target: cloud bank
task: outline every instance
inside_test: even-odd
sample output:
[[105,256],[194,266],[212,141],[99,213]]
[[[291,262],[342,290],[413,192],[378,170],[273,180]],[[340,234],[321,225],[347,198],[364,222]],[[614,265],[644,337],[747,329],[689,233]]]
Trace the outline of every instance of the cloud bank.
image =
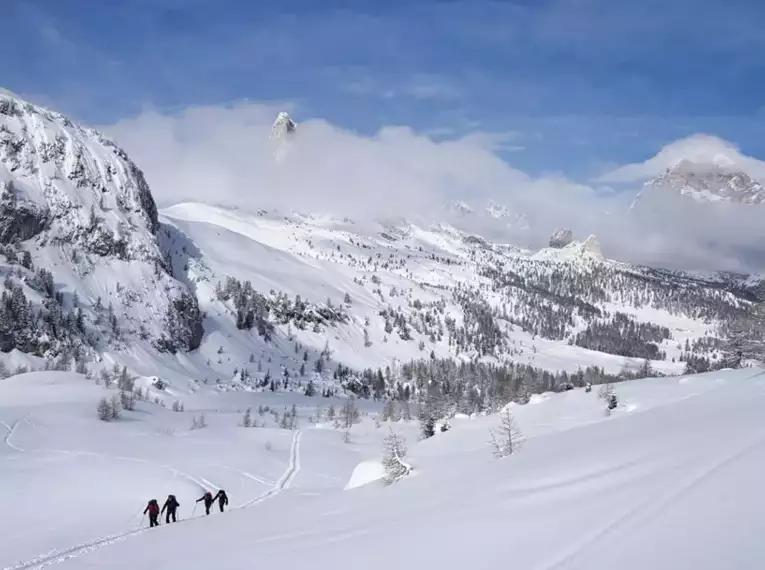
[[[544,246],[552,232],[561,227],[570,227],[581,240],[591,233],[598,235],[606,255],[627,261],[693,269],[721,269],[738,271],[765,268],[765,233],[762,208],[696,204],[669,196],[658,206],[628,211],[639,185],[621,192],[574,182],[562,176],[531,177],[496,155],[498,142],[510,136],[506,133],[474,133],[463,138],[437,140],[404,126],[386,126],[372,136],[363,136],[317,119],[299,120],[298,135],[292,141],[285,161],[275,161],[269,137],[272,122],[284,105],[245,103],[223,107],[194,107],[172,115],[150,111],[102,129],[124,147],[145,172],[160,207],[186,201],[197,201],[252,210],[262,208],[345,215],[360,219],[391,217],[431,220],[446,219],[488,237],[534,248]],[[700,135],[668,145],[647,162],[620,167],[601,177],[600,182],[631,183],[661,173],[680,158],[730,160],[759,173],[764,163],[741,155],[734,146],[713,137]],[[507,207],[512,214],[524,217],[526,224],[518,224],[515,216],[498,220],[485,215],[451,218],[442,205],[460,199],[480,209],[490,200]]]
[[675,166],[683,160],[702,164],[706,163],[724,167],[738,168],[744,171],[756,179],[765,180],[765,162],[742,154],[736,146],[715,136],[704,134],[697,134],[674,142],[661,149],[655,156],[644,162],[625,165],[615,169],[599,177],[596,181],[608,183],[627,183],[640,181],[661,175],[666,170]]

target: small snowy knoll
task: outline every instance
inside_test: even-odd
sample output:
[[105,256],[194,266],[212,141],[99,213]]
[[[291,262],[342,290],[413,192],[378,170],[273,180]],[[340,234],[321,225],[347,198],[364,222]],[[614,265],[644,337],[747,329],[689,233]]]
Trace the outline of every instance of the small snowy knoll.
[[[404,556],[408,565],[424,565],[447,569],[492,568],[507,564],[537,570],[568,569],[759,569],[765,564],[762,517],[765,496],[761,491],[761,474],[765,466],[765,428],[761,420],[765,397],[764,372],[750,369],[712,373],[678,379],[652,379],[615,385],[620,405],[608,418],[596,391],[575,390],[542,398],[534,405],[510,407],[527,440],[514,455],[496,460],[487,445],[488,428],[497,428],[498,417],[455,418],[449,431],[416,444],[409,424],[390,424],[393,430],[409,437],[409,460],[418,473],[387,487],[375,482],[343,492],[333,487],[300,494],[299,480],[309,468],[305,458],[330,453],[314,436],[327,430],[304,428],[299,448],[297,485],[252,508],[141,532],[116,543],[74,549],[71,559],[61,561],[59,568],[185,568],[189,570],[223,567],[233,570],[259,566],[386,569],[396,566]],[[349,431],[363,437],[369,428],[364,422]],[[61,503],[76,502],[57,486]],[[60,532],[63,527],[53,515],[48,522]],[[19,454],[27,471],[35,466]],[[109,479],[101,479],[104,494],[110,485]],[[15,494],[8,494],[5,504],[13,505]],[[37,568],[33,563],[14,568]],[[38,554],[49,546],[39,544]],[[27,479],[16,478],[17,487]],[[389,431],[384,424],[377,433]]]

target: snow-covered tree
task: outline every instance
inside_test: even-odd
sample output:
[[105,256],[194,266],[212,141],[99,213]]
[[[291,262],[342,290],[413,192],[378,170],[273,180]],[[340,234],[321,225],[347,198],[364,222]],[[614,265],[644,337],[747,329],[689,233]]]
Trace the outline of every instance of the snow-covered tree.
[[411,413],[409,403],[407,400],[402,400],[400,408],[400,415],[402,420],[407,421],[411,420]]
[[351,427],[360,420],[360,412],[353,397],[350,397],[344,404],[339,413],[339,418],[341,426],[347,429]]
[[600,386],[598,390],[598,396],[599,398],[607,401],[613,393],[613,386],[611,383],[607,383]]
[[494,430],[490,430],[490,442],[494,455],[499,458],[511,455],[519,449],[523,442],[523,436],[521,431],[517,424],[508,406],[501,414],[501,422],[496,434]]
[[421,438],[426,439],[435,436],[435,419],[431,416],[421,416],[420,420],[421,426]]
[[730,367],[739,368],[743,360],[752,360],[765,364],[765,303],[758,303],[752,307],[749,313],[739,315],[728,322],[725,331],[727,338],[724,349]]
[[103,421],[107,422],[112,420],[112,412],[111,401],[105,397],[98,402],[97,411],[99,419]]
[[123,366],[120,371],[117,377],[117,384],[119,389],[125,391],[132,392],[134,388],[135,379],[130,375],[126,366]]
[[114,420],[119,419],[121,410],[122,409],[120,399],[118,395],[114,394],[111,399],[111,419]]
[[123,390],[120,393],[120,401],[121,407],[125,410],[130,411],[134,411],[136,398],[134,392],[130,392]]
[[246,428],[252,427],[252,423],[251,408],[247,408],[243,416],[242,423],[243,427],[248,427]]
[[389,434],[384,441],[384,453],[382,463],[385,471],[385,475],[383,481],[386,485],[390,485],[411,473],[413,467],[404,461],[407,451],[405,439],[401,436],[399,436],[391,429]]
[[598,392],[598,397],[605,401],[605,405],[604,412],[606,416],[610,415],[612,410],[616,408],[618,404],[618,398],[614,391],[613,387],[610,383],[602,385]]
[[393,401],[394,400],[388,399],[385,404],[381,412],[380,417],[381,421],[387,421],[394,420],[395,409]]

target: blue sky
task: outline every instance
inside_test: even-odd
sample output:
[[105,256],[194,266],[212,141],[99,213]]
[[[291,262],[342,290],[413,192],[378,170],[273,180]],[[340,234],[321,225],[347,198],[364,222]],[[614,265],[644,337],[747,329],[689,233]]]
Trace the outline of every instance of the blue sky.
[[500,1],[402,0],[120,0],[6,0],[0,27],[0,80],[6,88],[71,114],[91,124],[109,124],[152,107],[167,112],[199,105],[223,105],[242,100],[295,102],[297,119],[316,117],[368,134],[385,125],[406,125],[441,136],[478,130],[508,133],[506,146],[498,151],[520,169],[533,173],[559,171],[581,181],[619,164],[645,160],[670,141],[698,132],[712,133],[739,145],[746,154],[765,158],[765,32],[765,4],[756,0],[535,0]]

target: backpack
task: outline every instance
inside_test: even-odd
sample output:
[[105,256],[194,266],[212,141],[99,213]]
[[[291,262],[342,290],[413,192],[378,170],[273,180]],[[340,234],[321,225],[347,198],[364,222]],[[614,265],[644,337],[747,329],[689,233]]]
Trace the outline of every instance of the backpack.
[[149,513],[151,514],[155,514],[159,513],[159,507],[157,502],[152,500],[149,504]]

